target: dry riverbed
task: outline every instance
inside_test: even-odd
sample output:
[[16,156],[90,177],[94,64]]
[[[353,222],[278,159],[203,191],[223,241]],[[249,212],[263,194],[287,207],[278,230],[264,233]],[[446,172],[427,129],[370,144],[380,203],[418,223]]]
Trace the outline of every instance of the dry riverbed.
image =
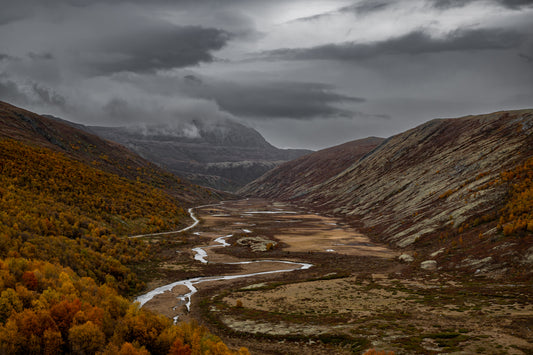
[[[373,242],[338,219],[308,213],[286,204],[261,200],[241,200],[195,209],[201,224],[184,233],[150,238],[168,246],[156,277],[152,277],[151,289],[175,281],[202,276],[236,275],[266,273],[250,277],[195,283],[198,292],[192,296],[190,312],[179,298],[191,291],[182,284],[158,295],[143,306],[181,321],[194,318],[205,324],[230,344],[247,347],[255,354],[303,354],[359,353],[372,347],[382,350],[392,350],[399,354],[431,354],[450,353],[473,354],[528,354],[533,352],[533,301],[531,284],[493,285],[490,281],[424,270],[414,273],[397,261],[398,253]],[[195,258],[194,247],[201,247],[207,255],[204,263]],[[309,269],[279,261],[314,264]],[[227,247],[214,240],[223,236]],[[246,264],[235,264],[254,260]]]

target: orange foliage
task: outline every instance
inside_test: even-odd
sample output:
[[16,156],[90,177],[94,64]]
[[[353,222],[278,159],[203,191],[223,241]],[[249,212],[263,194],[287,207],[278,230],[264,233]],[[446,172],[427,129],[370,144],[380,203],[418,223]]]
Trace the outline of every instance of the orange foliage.
[[362,355],[394,355],[394,352],[392,351],[378,351],[374,349],[369,349]]
[[141,309],[120,295],[137,292],[144,286],[128,266],[147,260],[151,254],[150,246],[142,241],[122,237],[129,234],[154,232],[181,227],[185,212],[178,200],[153,185],[121,177],[82,163],[50,149],[33,147],[11,140],[0,140],[0,354],[59,354],[63,353],[145,355],[189,350],[194,354],[233,354],[221,340],[196,324],[173,325],[169,319]]
[[463,223],[459,228],[458,232],[460,233],[471,226],[474,227],[480,224],[493,221],[498,221],[498,229],[506,236],[514,235],[518,236],[533,232],[533,157],[521,164],[510,170],[501,173],[499,178],[490,181],[475,192],[497,185],[507,185],[508,191],[505,201],[505,205],[497,211],[472,219],[469,223]]
[[[81,276],[91,277],[101,282],[116,280],[115,286],[125,293],[135,293],[144,286],[126,265],[140,262],[147,259],[150,251],[148,246],[140,241],[117,237],[117,235],[155,232],[182,227],[185,211],[178,201],[160,189],[108,173],[71,159],[60,153],[48,149],[29,146],[13,140],[0,140],[0,257],[22,257],[33,259],[55,260],[61,264],[70,267]],[[25,286],[31,290],[37,290],[38,285],[29,273],[25,280]]]
[[510,188],[509,197],[506,204],[499,214],[500,216],[499,226],[502,228],[504,235],[518,234],[522,233],[533,232],[533,158],[530,158],[523,164],[511,170],[501,174],[501,178],[502,182],[509,184]]
[[190,346],[187,344],[183,344],[182,340],[178,338],[172,345],[168,354],[169,355],[191,355],[192,352]]
[[[206,354],[235,354],[217,337],[213,335],[205,328],[193,323],[185,323],[174,325],[170,319],[138,308],[137,304],[132,304],[107,285],[98,286],[92,279],[75,275],[71,270],[43,261],[32,261],[21,258],[0,260],[0,285],[5,285],[0,297],[0,308],[3,312],[0,321],[0,353],[34,353],[55,354],[68,352],[77,353],[94,353],[98,351],[104,354]],[[44,291],[38,292],[29,290],[23,286],[23,274],[32,269]],[[248,354],[247,350],[243,348],[236,353],[243,355]],[[14,272],[10,272],[10,265]]]

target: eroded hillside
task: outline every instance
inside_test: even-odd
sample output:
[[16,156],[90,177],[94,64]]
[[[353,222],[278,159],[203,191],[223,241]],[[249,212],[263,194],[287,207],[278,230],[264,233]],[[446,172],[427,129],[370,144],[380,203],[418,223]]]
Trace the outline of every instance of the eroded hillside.
[[[465,243],[465,250],[478,252],[471,261],[446,260],[449,266],[453,263],[483,271],[495,263],[495,255],[513,253],[512,262],[521,269],[526,269],[531,256],[531,231],[527,231],[527,222],[515,230],[514,236],[503,237],[503,228],[514,221],[504,220],[499,224],[503,206],[509,201],[515,183],[502,179],[502,174],[523,164],[533,155],[533,110],[521,110],[452,119],[436,119],[388,139],[372,152],[327,181],[302,188],[306,183],[301,171],[294,172],[288,165],[283,179],[276,180],[279,175],[269,177],[275,184],[259,184],[260,180],[245,189],[249,194],[288,199],[317,210],[344,216],[370,234],[399,248],[414,248],[426,254],[441,251],[434,256],[440,263],[450,249],[459,254],[457,243]],[[479,249],[479,243],[467,242],[478,237],[482,240],[491,240],[491,244]],[[505,269],[500,262],[497,267]]]

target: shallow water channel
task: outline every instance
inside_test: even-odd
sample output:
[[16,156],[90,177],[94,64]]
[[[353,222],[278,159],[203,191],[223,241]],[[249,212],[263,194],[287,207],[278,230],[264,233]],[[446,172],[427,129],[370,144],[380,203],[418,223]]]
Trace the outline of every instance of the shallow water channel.
[[[182,285],[188,288],[189,292],[176,298],[177,302],[175,308],[185,303],[188,311],[190,311],[191,301],[192,296],[198,291],[195,285],[205,282],[228,280],[251,277],[261,275],[281,273],[308,269],[314,265],[308,263],[296,262],[281,260],[250,260],[246,261],[224,263],[222,264],[241,265],[256,263],[276,263],[295,266],[294,268],[275,270],[245,274],[212,276],[199,277],[177,281],[164,285],[137,297],[135,300],[140,303],[141,307],[158,295],[162,294],[171,290],[175,287]],[[191,250],[195,253],[194,259],[202,263],[208,263],[208,256],[207,249],[231,246],[226,240],[234,235],[230,234],[229,235],[218,237],[213,241],[218,244],[201,247],[196,247]],[[194,208],[190,208],[188,212],[193,220],[193,224],[179,231],[133,236],[134,238],[141,237],[146,237],[158,235],[184,232],[193,228],[199,224],[199,220],[194,213]],[[266,211],[247,212],[250,213],[266,213]],[[173,319],[177,322],[178,315]],[[196,208],[207,207],[205,206],[200,206]],[[275,214],[281,212],[271,212]],[[292,213],[286,211],[283,213]]]

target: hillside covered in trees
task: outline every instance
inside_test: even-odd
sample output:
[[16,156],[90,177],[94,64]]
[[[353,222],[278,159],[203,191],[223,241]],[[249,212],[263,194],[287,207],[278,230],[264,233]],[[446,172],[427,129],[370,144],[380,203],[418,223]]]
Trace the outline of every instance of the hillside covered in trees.
[[182,181],[123,148],[76,129],[0,102],[0,354],[102,353],[107,354],[198,354],[203,353],[220,354],[233,353],[216,337],[196,324],[173,325],[171,320],[141,309],[124,298],[143,289],[144,285],[132,268],[152,257],[154,247],[135,239],[128,239],[127,235],[177,229],[189,223],[184,209],[193,204],[220,198],[214,192]]

